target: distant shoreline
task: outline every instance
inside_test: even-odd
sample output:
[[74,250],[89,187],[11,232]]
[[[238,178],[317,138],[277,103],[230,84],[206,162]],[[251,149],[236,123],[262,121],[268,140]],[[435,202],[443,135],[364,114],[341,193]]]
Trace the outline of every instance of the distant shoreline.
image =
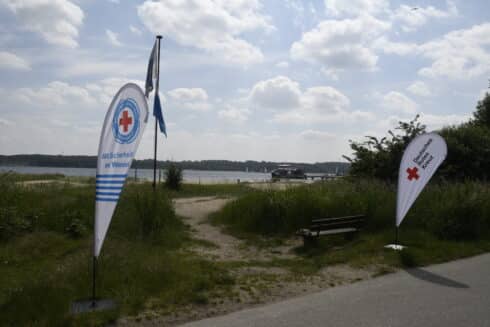
[[[73,156],[51,155],[30,154],[28,155],[0,155],[0,166],[44,167],[75,168],[96,168],[97,156]],[[186,160],[182,161],[173,161],[183,169],[188,170],[215,171],[234,171],[267,173],[277,168],[279,164],[284,164],[285,162],[255,161],[250,160],[244,161],[216,160],[203,160],[193,161]],[[287,162],[309,173],[337,173],[345,175],[351,164],[343,162],[296,163],[292,162]],[[153,169],[153,159],[133,160],[131,168],[144,169]],[[158,161],[157,166],[160,168],[166,168],[172,161],[167,160],[165,161]]]

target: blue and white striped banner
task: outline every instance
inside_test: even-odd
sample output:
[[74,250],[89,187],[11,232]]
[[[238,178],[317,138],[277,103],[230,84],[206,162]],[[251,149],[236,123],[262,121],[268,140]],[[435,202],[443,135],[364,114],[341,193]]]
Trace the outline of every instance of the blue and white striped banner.
[[94,237],[94,256],[98,257],[110,224],[111,219],[122,192],[128,172],[145,128],[148,117],[148,105],[142,90],[135,84],[130,83],[122,87],[116,95],[111,104],[105,118],[100,140],[98,156],[96,180],[96,201]]
[[109,202],[117,202],[124,185],[127,174],[96,174],[96,201]]

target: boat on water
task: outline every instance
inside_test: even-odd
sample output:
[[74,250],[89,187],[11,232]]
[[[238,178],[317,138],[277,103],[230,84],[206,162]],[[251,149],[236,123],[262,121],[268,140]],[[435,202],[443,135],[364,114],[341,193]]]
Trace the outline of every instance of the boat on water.
[[301,169],[288,164],[281,164],[283,165],[279,165],[277,169],[275,169],[271,172],[273,180],[274,179],[306,179],[306,175],[304,171]]

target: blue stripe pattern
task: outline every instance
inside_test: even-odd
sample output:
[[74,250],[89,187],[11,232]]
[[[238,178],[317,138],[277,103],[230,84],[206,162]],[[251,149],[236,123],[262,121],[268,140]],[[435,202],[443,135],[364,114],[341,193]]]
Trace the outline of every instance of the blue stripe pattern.
[[114,198],[102,198],[96,197],[96,201],[101,202],[118,202],[118,198],[112,199]]
[[96,174],[96,178],[126,178],[127,176],[127,174]]
[[117,202],[119,198],[121,192],[124,185],[127,174],[96,174],[96,201],[101,202]]
[[96,184],[124,184],[124,180],[120,181],[103,180],[102,181],[100,180],[96,180]]
[[96,190],[122,190],[122,186],[96,186]]

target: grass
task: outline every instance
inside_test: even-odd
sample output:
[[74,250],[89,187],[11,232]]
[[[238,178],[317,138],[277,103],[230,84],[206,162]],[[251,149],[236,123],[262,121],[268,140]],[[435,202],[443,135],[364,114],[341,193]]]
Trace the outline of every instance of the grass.
[[255,191],[245,183],[241,183],[239,184],[182,184],[181,189],[177,191],[173,190],[168,190],[169,196],[176,198],[188,197],[205,196],[221,196],[225,197],[236,196],[241,196]]
[[[372,180],[350,181],[342,181],[318,183],[284,190],[270,190],[251,192],[229,203],[219,212],[211,215],[211,221],[216,224],[221,224],[234,234],[243,237],[260,235],[268,237],[286,237],[292,235],[297,229],[308,226],[312,218],[320,217],[332,217],[359,214],[366,214],[365,230],[378,232],[393,228],[394,224],[396,193],[395,186]],[[421,195],[404,220],[402,229],[413,228],[427,231],[440,238],[467,240],[486,238],[490,235],[490,185],[476,182],[430,185]]]
[[347,264],[360,267],[376,265],[388,265],[394,267],[424,265],[446,261],[490,251],[490,185],[483,183],[473,182],[430,185],[421,195],[403,222],[400,232],[401,242],[408,246],[407,250],[400,253],[384,249],[384,245],[394,242],[395,187],[391,185],[375,181],[343,181],[321,183],[288,189],[283,191],[271,190],[249,193],[229,203],[220,211],[210,216],[210,222],[223,226],[230,233],[245,240],[249,243],[264,246],[273,246],[282,240],[291,237],[297,229],[308,226],[313,217],[331,217],[356,214],[366,214],[366,223],[364,229],[353,241],[347,241],[341,236],[321,237],[316,247],[301,247],[296,251],[302,259],[286,260],[274,263],[300,273],[314,273],[323,267],[334,264]]
[[[68,183],[47,184],[25,187],[11,181],[27,180],[27,177],[0,175],[2,194],[0,198],[0,314],[3,325],[70,326],[103,325],[113,322],[120,316],[135,315],[145,311],[167,314],[190,305],[199,306],[236,296],[237,287],[257,297],[277,277],[264,272],[253,278],[238,277],[231,272],[246,266],[283,268],[292,272],[292,279],[315,274],[324,267],[337,264],[346,264],[356,267],[377,267],[379,275],[398,267],[408,267],[437,263],[490,251],[490,188],[488,184],[474,182],[432,185],[424,191],[402,224],[400,239],[408,248],[401,253],[384,249],[384,245],[394,240],[395,186],[373,181],[344,181],[321,183],[292,188],[281,191],[253,189],[244,184],[206,185],[184,184],[180,191],[168,191],[161,185],[154,196],[150,184],[130,183],[126,186],[115,214],[100,257],[97,293],[102,297],[115,299],[118,304],[117,310],[72,316],[69,311],[72,301],[89,298],[91,290],[91,257],[94,204],[94,185],[73,186]],[[191,239],[188,228],[174,212],[171,198],[191,196],[235,196],[235,200],[210,217],[213,223],[221,225],[233,234],[261,247],[270,248],[280,245],[299,228],[307,225],[311,218],[365,213],[368,218],[365,228],[354,240],[346,241],[342,236],[322,237],[315,247],[295,249],[297,257],[289,259],[273,259],[269,261],[235,262],[212,262],[199,257],[188,250],[190,246],[213,247],[214,243]]]
[[115,299],[119,305],[117,311],[99,312],[74,316],[70,314],[70,305],[72,301],[89,297],[91,290],[91,258],[94,203],[94,191],[92,186],[76,187],[65,184],[39,185],[35,187],[23,187],[14,183],[2,183],[2,196],[0,200],[0,308],[3,326],[33,325],[39,326],[102,325],[113,321],[121,315],[134,315],[146,309],[169,312],[188,304],[200,305],[206,303],[209,299],[229,292],[234,280],[223,267],[187,252],[186,247],[193,242],[189,236],[187,228],[175,214],[168,193],[160,189],[154,197],[150,184],[130,184],[126,187],[116,211],[100,257],[97,292],[101,297]]
[[65,175],[61,174],[24,174],[18,173],[11,171],[3,173],[0,173],[0,182],[20,182],[24,181],[47,180],[61,180],[65,178]]

